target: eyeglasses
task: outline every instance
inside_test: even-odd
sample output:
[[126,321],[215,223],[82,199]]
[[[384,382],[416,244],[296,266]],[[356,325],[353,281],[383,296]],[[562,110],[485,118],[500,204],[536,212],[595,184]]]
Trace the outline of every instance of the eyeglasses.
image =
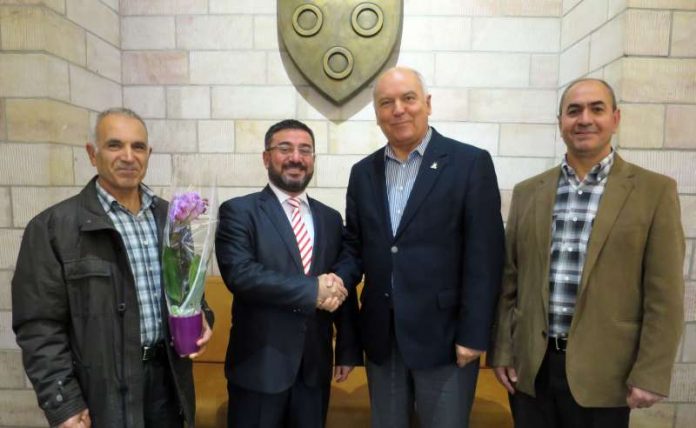
[[297,150],[300,156],[305,157],[309,157],[314,155],[314,151],[313,147],[306,145],[296,147],[289,144],[280,144],[273,147],[266,148],[266,151],[271,151],[275,150],[279,153],[284,156],[288,156],[292,154]]

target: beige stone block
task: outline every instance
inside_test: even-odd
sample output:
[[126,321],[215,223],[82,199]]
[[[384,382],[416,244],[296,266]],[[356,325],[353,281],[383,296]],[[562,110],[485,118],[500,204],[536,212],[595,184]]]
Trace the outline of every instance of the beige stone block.
[[4,310],[11,311],[12,307],[11,290],[11,282],[13,274],[13,271],[7,270],[0,270],[0,310]]
[[276,50],[266,52],[267,66],[266,65],[267,75],[266,84],[277,86],[306,86],[308,84],[287,53]]
[[14,187],[12,193],[12,203],[14,215],[13,223],[13,227],[20,228],[24,228],[31,219],[47,208],[78,193],[82,187],[53,187]]
[[120,42],[119,17],[118,13],[101,2],[90,0],[66,0],[66,10],[68,18],[82,27],[101,37],[113,45],[118,46]]
[[[10,227],[12,223],[12,216],[11,193],[9,187],[0,187],[0,227]],[[0,285],[1,288],[1,282]]]
[[201,16],[180,16],[176,18],[176,35],[177,47],[181,49],[248,49],[252,47],[254,31],[253,24],[253,15],[224,15],[220,16],[208,15]]
[[533,1],[525,0],[501,0],[500,2],[501,14],[508,16],[545,16],[557,18],[561,15],[562,4],[562,0],[537,0]]
[[556,123],[556,93],[552,90],[506,89],[472,89],[469,94],[469,120],[484,122],[536,123],[540,124],[547,123]]
[[381,130],[374,121],[370,122],[358,121],[347,121],[339,123],[329,123],[329,154],[361,154],[365,155],[371,153],[384,145],[386,140]]
[[696,238],[696,196],[688,195],[681,195],[680,197],[682,218],[682,223],[684,230],[685,236],[688,238]]
[[658,403],[647,409],[636,409],[631,411],[629,428],[672,428],[675,414],[675,405],[664,403]]
[[112,81],[99,76],[80,67],[70,65],[70,77],[71,81],[70,90],[71,100],[73,104],[93,110],[102,111],[112,107],[120,107],[122,104],[122,96],[121,85]]
[[174,49],[176,45],[175,19],[171,16],[159,16],[155,17],[147,16],[130,17],[126,16],[121,19],[121,45],[122,49]]
[[154,150],[160,153],[193,152],[197,151],[197,125],[195,120],[146,120],[147,127],[149,132],[149,141]]
[[500,13],[500,5],[498,1],[484,0],[443,0],[433,1],[411,0],[404,0],[404,15],[430,15],[453,16],[492,16]]
[[[0,250],[0,269],[6,269],[13,270],[15,267],[16,259],[19,252],[23,231],[19,229],[0,229],[0,242],[3,242],[3,246]],[[1,319],[0,322],[0,349],[4,348],[2,345],[7,341],[7,337],[3,337],[6,332],[3,335],[3,327]],[[7,312],[0,312],[0,315],[5,313]]]
[[164,118],[166,114],[165,91],[163,86],[128,86],[123,88],[123,92],[124,106],[133,110],[139,114],[142,118]]
[[663,144],[663,137],[665,110],[664,105],[648,104],[624,104],[620,106],[621,112],[621,122],[617,133],[620,147],[629,148],[660,148]]
[[281,87],[265,86],[263,87],[212,87],[212,117],[218,119],[275,119],[279,120],[289,117],[295,117],[296,95],[293,87]]
[[685,284],[684,307],[684,319],[688,322],[692,321],[696,321],[696,282],[692,281],[686,281]]
[[119,11],[119,4],[120,0],[101,0],[102,2],[118,13]]
[[623,58],[623,79],[620,99],[627,102],[645,102],[692,103],[696,98],[696,82],[693,78],[696,74],[696,59],[668,59],[646,58]]
[[530,83],[531,87],[538,88],[555,88],[558,86],[559,74],[559,55],[555,54],[543,54],[539,55],[531,55]]
[[630,9],[627,11],[626,22],[625,53],[629,55],[642,55],[665,56],[669,54],[670,40],[671,11],[654,11]]
[[626,49],[624,49],[627,30],[626,25],[626,14],[622,14],[609,21],[591,35],[590,42],[589,70],[595,70],[623,56]]
[[280,47],[278,39],[277,19],[275,15],[258,15],[254,17],[253,26],[253,46],[255,50],[261,50],[277,52]]
[[235,51],[195,51],[190,53],[191,84],[207,84],[260,85],[265,83],[266,69],[266,57],[264,52],[244,51],[239,52]]
[[86,39],[86,64],[88,69],[100,75],[119,83],[121,82],[121,53],[119,49],[87,32]]
[[674,402],[696,402],[696,382],[694,381],[696,378],[696,364],[675,364],[673,371],[672,382],[669,397],[669,401]]
[[674,12],[672,25],[671,52],[671,56],[679,56],[696,57],[696,13],[692,12]]
[[209,0],[210,13],[221,13],[256,14],[276,14],[276,4],[275,0]]
[[412,68],[419,71],[423,76],[428,85],[432,85],[435,81],[435,52],[399,52],[398,57],[398,61],[394,63],[390,62],[387,63],[386,67],[392,66],[392,64]]
[[201,179],[210,182],[217,180],[218,186],[240,186],[253,187],[259,189],[267,184],[267,172],[258,154],[203,154],[199,155],[174,155],[174,168],[178,176],[185,180],[198,176],[196,169],[196,161],[208,167],[203,171],[205,175]]
[[696,420],[696,405],[693,403],[689,403],[687,404],[678,404],[677,407],[676,421],[675,422],[674,428],[692,428],[694,423]]
[[696,10],[696,3],[693,2],[693,0],[628,0],[628,6],[637,8],[666,9],[695,10]]
[[438,86],[479,87],[527,87],[529,83],[530,56],[526,54],[480,53],[453,53],[448,52],[436,54],[436,64],[443,64],[443,66],[437,66],[435,78]]
[[685,250],[684,273],[684,277],[688,279],[690,276],[692,262],[692,258],[694,255],[694,243],[696,241],[690,240],[686,240]]
[[515,157],[500,157],[496,156],[493,159],[498,181],[498,185],[501,190],[512,190],[516,184],[526,179],[536,175],[552,167],[554,163],[553,159],[547,158],[527,157],[523,158]]
[[441,134],[449,138],[486,150],[493,156],[498,155],[499,124],[480,123],[476,123],[457,121],[445,122],[431,121],[430,124]]
[[559,63],[559,84],[564,85],[575,79],[585,75],[589,70],[590,44],[590,38],[587,37],[569,48],[560,54]]
[[143,51],[139,52],[123,52],[122,58],[123,66],[123,83],[127,85],[130,84],[179,84],[188,83],[188,56],[186,52],[182,51]]
[[504,226],[507,227],[507,220],[509,216],[509,211],[511,203],[512,195],[512,190],[500,190],[501,202],[501,216],[504,222]]
[[696,165],[696,152],[665,150],[620,150],[622,157],[643,167],[671,177],[676,180],[680,194],[692,194],[696,193],[696,174],[694,174],[694,165]]
[[201,152],[220,153],[226,153],[235,152],[235,122],[222,120],[207,120],[198,122],[198,137],[199,149]]
[[579,40],[585,37],[604,24],[607,17],[607,5],[606,0],[584,0],[562,17],[561,22],[561,49],[565,49]]
[[5,106],[4,99],[0,99],[0,141],[2,141],[6,140],[6,119]]
[[2,143],[0,147],[0,182],[9,185],[73,185],[72,150],[68,147],[52,144],[24,144]]
[[479,51],[520,52],[553,53],[558,52],[560,37],[560,21],[556,18],[527,18],[511,17],[497,18],[474,18],[472,34],[472,50]]
[[346,190],[345,188],[326,188],[312,187],[307,189],[308,196],[321,202],[338,211],[344,219],[345,216]]
[[53,142],[82,145],[87,141],[88,125],[88,114],[86,110],[56,101],[44,99],[8,99],[5,104],[6,108],[6,114],[8,139],[12,141]]
[[86,60],[85,53],[85,31],[64,17],[48,9],[32,7],[1,7],[0,12],[0,34],[1,46],[3,50],[32,50],[39,51],[43,50],[83,66]]
[[120,0],[120,10],[122,16],[133,15],[156,15],[201,14],[207,12],[207,0],[149,0],[145,1],[141,0]]
[[0,424],[3,426],[10,426],[37,427],[48,426],[43,413],[37,404],[36,396],[33,390],[29,389],[2,389],[0,392]]
[[696,105],[667,105],[666,110],[665,139],[665,147],[673,148],[696,149],[696,138],[693,137],[696,135]]
[[210,88],[206,86],[183,86],[179,87],[167,87],[167,117],[171,119],[205,119],[210,118]]
[[[468,115],[468,90],[463,88],[438,88],[430,88],[432,109],[431,119],[437,121],[462,121],[467,119]],[[370,116],[374,119],[374,113]],[[374,111],[373,107],[371,110]]]
[[511,124],[501,124],[500,145],[499,155],[504,156],[535,157],[546,157],[553,158],[555,149],[554,146],[556,125]]
[[401,49],[405,51],[465,51],[470,49],[471,45],[471,19],[463,17],[440,17],[418,16],[405,16],[403,24],[403,30],[401,42]]
[[371,106],[372,98],[370,88],[365,88],[359,92],[345,104],[341,106],[335,104],[312,87],[306,86],[296,88],[299,95],[297,98],[296,117],[301,120],[325,120],[327,119],[335,121],[352,120],[374,120],[374,113]]
[[627,0],[608,0],[608,18],[610,19],[622,12],[626,10],[628,4]]
[[65,61],[55,57],[43,54],[23,53],[1,53],[0,58],[0,94],[6,97],[42,97],[53,98],[68,101],[69,97],[69,88],[68,67]]
[[48,7],[64,15],[65,9],[65,0],[0,0],[0,5],[23,5],[30,6],[28,5],[44,6]]
[[235,152],[247,154],[254,153],[262,153],[264,150],[264,138],[267,131],[277,120],[235,120]]
[[352,166],[364,157],[363,155],[319,155],[316,162],[315,171],[316,186],[323,188],[344,188],[348,185],[348,180]]
[[692,363],[696,362],[696,323],[692,323],[686,322],[683,337],[683,345],[682,356],[681,361],[687,363]]
[[563,0],[562,5],[562,14],[563,16],[567,14],[573,8],[579,3],[584,0]]

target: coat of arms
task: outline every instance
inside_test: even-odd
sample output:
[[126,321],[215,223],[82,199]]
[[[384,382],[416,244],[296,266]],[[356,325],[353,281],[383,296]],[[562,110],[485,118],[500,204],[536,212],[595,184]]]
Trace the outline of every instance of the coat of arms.
[[278,27],[280,35],[291,58],[308,81],[335,103],[339,104],[348,99],[372,79],[387,61],[400,35],[403,4],[402,0],[385,0],[375,1],[353,0],[278,0]]

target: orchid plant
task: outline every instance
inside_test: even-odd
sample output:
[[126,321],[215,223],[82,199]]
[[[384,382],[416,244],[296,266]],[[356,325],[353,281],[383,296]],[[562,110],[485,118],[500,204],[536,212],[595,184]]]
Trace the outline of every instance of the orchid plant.
[[174,192],[170,203],[167,221],[164,232],[162,258],[164,287],[170,316],[189,316],[199,312],[205,286],[205,277],[213,245],[215,218],[215,189],[213,188],[208,198],[202,197],[200,192],[190,190],[179,192]]

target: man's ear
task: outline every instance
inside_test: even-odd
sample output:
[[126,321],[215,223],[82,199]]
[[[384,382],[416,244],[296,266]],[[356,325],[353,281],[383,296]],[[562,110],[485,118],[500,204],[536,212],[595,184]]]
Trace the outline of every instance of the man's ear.
[[96,166],[96,148],[94,144],[89,142],[85,144],[85,148],[86,150],[91,163],[94,166]]

